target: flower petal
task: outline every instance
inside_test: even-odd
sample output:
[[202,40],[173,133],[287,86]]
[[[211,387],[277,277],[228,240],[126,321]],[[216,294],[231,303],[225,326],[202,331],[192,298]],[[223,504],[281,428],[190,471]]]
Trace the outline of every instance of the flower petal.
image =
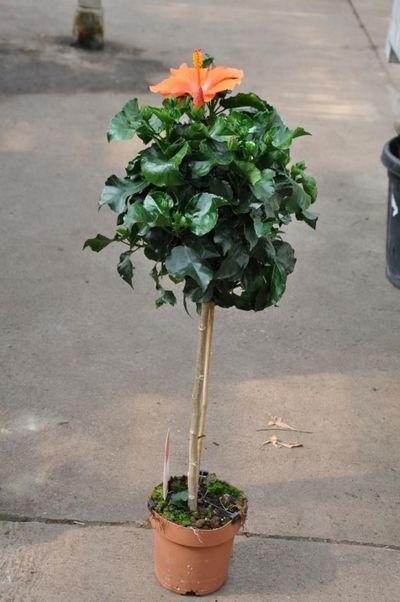
[[[205,101],[207,102],[210,100],[219,92],[227,90],[231,90],[237,85],[241,83],[239,79],[225,79],[217,83],[206,91],[204,91],[204,97]],[[202,89],[204,90],[204,85]]]
[[215,85],[223,80],[237,79],[239,84],[244,74],[242,70],[232,68],[220,67],[215,67],[217,68],[210,69],[207,75],[207,77],[202,87],[204,92],[206,92]]

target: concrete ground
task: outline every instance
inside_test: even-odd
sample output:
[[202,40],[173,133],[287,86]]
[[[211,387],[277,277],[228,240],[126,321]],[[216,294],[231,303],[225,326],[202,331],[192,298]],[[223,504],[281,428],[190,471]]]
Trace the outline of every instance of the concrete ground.
[[[137,141],[107,145],[104,134],[107,121],[134,94],[143,102],[160,102],[146,92],[148,84],[160,81],[168,67],[189,59],[193,45],[215,55],[217,63],[245,69],[243,91],[253,89],[278,108],[290,126],[302,125],[314,135],[295,143],[294,158],[305,159],[319,183],[319,227],[315,234],[303,224],[291,226],[287,233],[299,259],[280,306],[255,315],[233,310],[217,310],[205,466],[245,490],[249,498],[248,536],[238,536],[228,584],[210,601],[399,601],[400,578],[399,351],[400,293],[385,278],[385,234],[387,177],[379,158],[383,143],[393,135],[392,123],[400,111],[400,65],[386,65],[383,51],[392,1],[354,0],[249,0],[243,3],[105,0],[107,47],[103,54],[89,54],[68,46],[75,1],[30,3],[26,0],[0,1],[0,142],[2,182],[1,228],[1,330],[0,601],[112,602],[173,600],[177,597],[159,588],[152,575],[151,531],[146,528],[146,495],[161,478],[163,440],[168,426],[171,430],[173,472],[184,473],[195,348],[195,321],[187,317],[182,307],[153,310],[154,293],[145,259],[138,261],[134,294],[116,275],[117,249],[107,249],[99,255],[81,251],[83,240],[99,232],[112,233],[114,215],[96,211],[97,195],[107,175],[118,173],[139,147]],[[268,433],[257,432],[273,414],[312,434],[287,433],[281,438],[303,442],[302,449],[259,448]]]

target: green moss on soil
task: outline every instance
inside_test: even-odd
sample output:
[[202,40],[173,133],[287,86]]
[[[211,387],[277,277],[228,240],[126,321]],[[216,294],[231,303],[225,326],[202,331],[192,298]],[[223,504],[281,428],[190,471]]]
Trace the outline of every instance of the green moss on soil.
[[245,518],[247,502],[244,493],[238,489],[223,481],[216,479],[215,475],[210,475],[200,480],[198,508],[197,512],[191,512],[187,503],[187,476],[172,477],[169,482],[169,489],[167,499],[163,499],[163,484],[157,485],[150,494],[150,498],[154,503],[154,510],[158,513],[174,523],[185,526],[193,526],[197,528],[210,529],[221,527],[231,520],[230,515],[238,511]]

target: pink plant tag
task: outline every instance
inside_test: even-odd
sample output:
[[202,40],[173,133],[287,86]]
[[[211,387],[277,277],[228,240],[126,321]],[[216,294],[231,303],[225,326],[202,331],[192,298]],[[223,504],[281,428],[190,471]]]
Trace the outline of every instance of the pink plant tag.
[[164,501],[167,497],[168,493],[168,485],[170,477],[170,430],[168,429],[165,441],[164,454],[163,478],[163,493]]

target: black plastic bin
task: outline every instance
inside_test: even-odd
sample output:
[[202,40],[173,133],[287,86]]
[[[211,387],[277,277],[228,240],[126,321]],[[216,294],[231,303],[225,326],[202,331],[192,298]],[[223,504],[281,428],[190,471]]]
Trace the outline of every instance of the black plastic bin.
[[386,143],[383,149],[381,157],[383,163],[387,169],[389,181],[388,190],[387,232],[386,245],[386,273],[388,278],[393,285],[400,288],[400,136],[392,139]]

